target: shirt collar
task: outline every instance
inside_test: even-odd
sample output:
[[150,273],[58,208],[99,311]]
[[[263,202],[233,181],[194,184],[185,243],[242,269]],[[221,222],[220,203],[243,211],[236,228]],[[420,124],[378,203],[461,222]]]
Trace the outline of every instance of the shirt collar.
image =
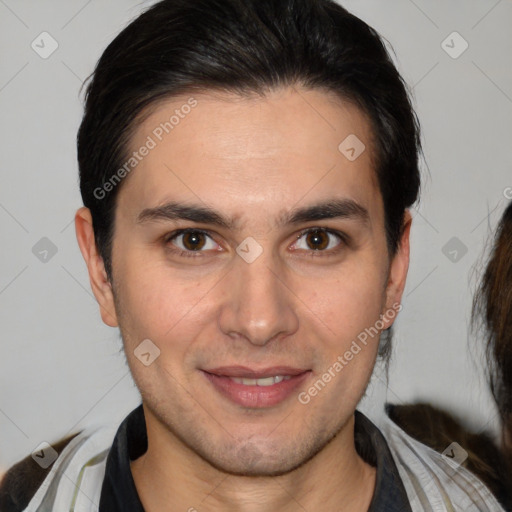
[[[99,509],[100,512],[145,512],[137,492],[130,467],[130,461],[136,459],[145,453],[147,449],[147,434],[142,403],[128,415],[120,426],[116,434],[107,459],[105,475],[102,487]],[[387,444],[381,432],[368,418],[358,411],[355,411],[355,442],[358,453],[366,462],[377,468],[375,489],[372,501],[368,512],[375,512],[383,510],[387,512],[412,512],[406,492],[397,468]]]
[[409,500],[398,470],[386,441],[380,430],[363,414],[355,410],[355,427],[354,432],[356,449],[360,456],[369,464],[377,468],[374,494],[368,512],[376,512],[385,510],[387,512],[412,512]]
[[130,413],[121,424],[116,434],[107,459],[104,481],[102,487],[99,508],[99,512],[145,512],[137,493],[130,466],[130,461],[136,459],[147,451],[147,433],[143,408],[141,404]]

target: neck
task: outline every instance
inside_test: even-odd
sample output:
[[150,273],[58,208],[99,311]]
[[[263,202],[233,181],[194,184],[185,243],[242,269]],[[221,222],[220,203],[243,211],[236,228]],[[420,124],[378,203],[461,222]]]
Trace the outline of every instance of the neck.
[[181,510],[192,512],[208,512],[217,510],[247,512],[289,512],[303,509],[308,510],[367,511],[374,492],[376,470],[361,459],[355,450],[354,435],[354,415],[346,424],[334,439],[310,460],[291,472],[278,476],[241,476],[228,474],[215,468],[186,446],[146,411],[146,421],[148,432],[148,450],[144,455],[131,463],[132,473],[139,496],[146,512]]

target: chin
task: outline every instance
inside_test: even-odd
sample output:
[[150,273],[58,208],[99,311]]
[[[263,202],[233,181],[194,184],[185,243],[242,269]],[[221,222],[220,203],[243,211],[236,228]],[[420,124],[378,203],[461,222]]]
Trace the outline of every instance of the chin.
[[281,462],[262,460],[255,461],[241,459],[229,461],[225,460],[219,461],[207,461],[218,470],[224,473],[235,476],[258,477],[272,477],[284,475],[289,473],[301,466],[304,462],[293,463],[281,461]]
[[318,450],[305,454],[301,454],[296,447],[290,447],[290,450],[285,453],[270,447],[260,448],[254,444],[246,444],[237,448],[232,448],[223,452],[221,457],[209,456],[203,456],[204,460],[214,467],[218,470],[234,476],[265,477],[281,476],[292,472],[307,462],[315,456]]

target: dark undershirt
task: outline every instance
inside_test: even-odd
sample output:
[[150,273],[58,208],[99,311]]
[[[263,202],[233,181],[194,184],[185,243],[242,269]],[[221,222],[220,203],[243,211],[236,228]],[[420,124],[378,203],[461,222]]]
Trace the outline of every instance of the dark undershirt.
[[[137,493],[130,466],[130,462],[138,458],[147,451],[147,435],[143,409],[141,404],[128,415],[118,429],[107,459],[105,476],[102,488],[99,508],[99,512],[145,512]],[[360,412],[355,411],[355,439],[356,449],[360,456],[369,464],[376,467],[376,484],[373,497],[368,512],[412,512],[406,492],[386,441],[376,426]]]

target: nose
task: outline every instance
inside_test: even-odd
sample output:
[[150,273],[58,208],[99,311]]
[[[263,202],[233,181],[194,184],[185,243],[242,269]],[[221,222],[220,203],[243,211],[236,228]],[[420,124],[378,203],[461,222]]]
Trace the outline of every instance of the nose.
[[244,338],[253,345],[264,346],[272,340],[292,334],[298,329],[298,319],[295,306],[298,300],[287,285],[287,276],[286,271],[279,268],[265,252],[254,261],[249,263],[238,257],[224,281],[225,291],[223,295],[225,298],[221,307],[219,321],[220,329],[226,334],[233,338]]

